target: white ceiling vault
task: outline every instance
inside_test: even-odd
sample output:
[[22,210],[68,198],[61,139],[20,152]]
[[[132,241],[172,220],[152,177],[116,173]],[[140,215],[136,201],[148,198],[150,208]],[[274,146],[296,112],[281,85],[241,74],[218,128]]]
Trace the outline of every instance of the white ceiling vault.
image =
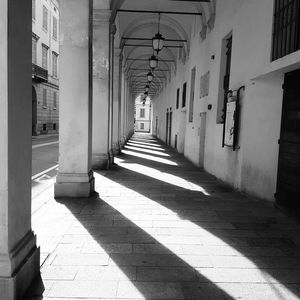
[[154,78],[150,86],[149,96],[152,97],[159,93],[176,69],[177,60],[185,60],[189,54],[190,42],[193,27],[199,28],[199,33],[202,39],[205,39],[207,30],[211,30],[214,26],[215,14],[215,4],[216,0],[197,0],[193,1],[189,0],[111,0],[111,22],[115,22],[117,29],[117,33],[115,37],[115,47],[120,47],[125,63],[125,70],[133,94],[136,96],[144,92],[144,88],[147,83],[147,74],[150,69],[148,60],[153,53],[152,44],[152,38],[158,31],[159,17],[160,19],[159,31],[166,40],[163,48],[158,55],[158,66],[154,71]]

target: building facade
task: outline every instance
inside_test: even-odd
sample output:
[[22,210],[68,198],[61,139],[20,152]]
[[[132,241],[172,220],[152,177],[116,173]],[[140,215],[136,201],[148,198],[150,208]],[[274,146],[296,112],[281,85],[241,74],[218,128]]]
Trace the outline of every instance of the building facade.
[[59,31],[59,4],[57,0],[32,0],[32,95],[32,110],[33,114],[32,119],[32,134],[35,135],[51,133],[57,133],[59,129],[59,79]]
[[150,133],[151,129],[151,122],[152,118],[151,113],[151,105],[150,98],[147,97],[145,102],[141,102],[140,97],[138,97],[135,102],[135,131],[137,132],[141,132]]

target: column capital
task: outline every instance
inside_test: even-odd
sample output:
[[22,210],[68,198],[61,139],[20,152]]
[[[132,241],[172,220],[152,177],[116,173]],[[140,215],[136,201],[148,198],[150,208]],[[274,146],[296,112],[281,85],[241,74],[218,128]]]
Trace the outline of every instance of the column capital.
[[117,27],[116,27],[115,23],[110,23],[110,33],[111,35],[115,35],[116,31],[117,31]]
[[95,26],[104,25],[104,24],[108,25],[109,23],[110,18],[111,14],[111,10],[103,9],[94,9],[93,12],[93,23]]

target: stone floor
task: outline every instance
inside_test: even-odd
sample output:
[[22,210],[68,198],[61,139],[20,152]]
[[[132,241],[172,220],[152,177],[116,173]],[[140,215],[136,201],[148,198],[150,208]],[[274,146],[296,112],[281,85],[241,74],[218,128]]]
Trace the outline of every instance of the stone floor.
[[[45,203],[33,216],[33,225],[41,250],[41,282],[32,288],[32,294],[26,298],[51,300],[68,299],[214,299],[251,299],[255,300],[300,299],[300,226],[298,222],[286,216],[269,203],[248,198],[232,190],[201,170],[193,166],[185,159],[148,135],[135,135],[128,143],[122,154],[116,160],[116,165],[109,171],[95,172],[96,189],[99,194],[90,199],[53,200],[51,188],[39,196]],[[45,289],[42,297],[34,297],[41,289],[41,283]]]

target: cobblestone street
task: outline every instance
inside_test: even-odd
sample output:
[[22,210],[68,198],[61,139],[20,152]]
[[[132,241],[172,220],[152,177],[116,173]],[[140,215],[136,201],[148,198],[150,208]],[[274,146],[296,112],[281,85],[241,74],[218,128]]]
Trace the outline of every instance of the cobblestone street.
[[216,299],[251,299],[255,300],[300,299],[300,225],[274,207],[272,203],[251,199],[233,190],[205,172],[195,167],[180,155],[171,150],[149,135],[136,135],[126,144],[122,154],[115,159],[115,165],[109,171],[94,171],[96,190],[99,194],[90,199],[53,199],[53,187],[36,197],[49,200],[33,215],[33,229],[37,236],[41,252],[41,275],[45,290],[42,298],[29,298],[50,300],[67,299]]

